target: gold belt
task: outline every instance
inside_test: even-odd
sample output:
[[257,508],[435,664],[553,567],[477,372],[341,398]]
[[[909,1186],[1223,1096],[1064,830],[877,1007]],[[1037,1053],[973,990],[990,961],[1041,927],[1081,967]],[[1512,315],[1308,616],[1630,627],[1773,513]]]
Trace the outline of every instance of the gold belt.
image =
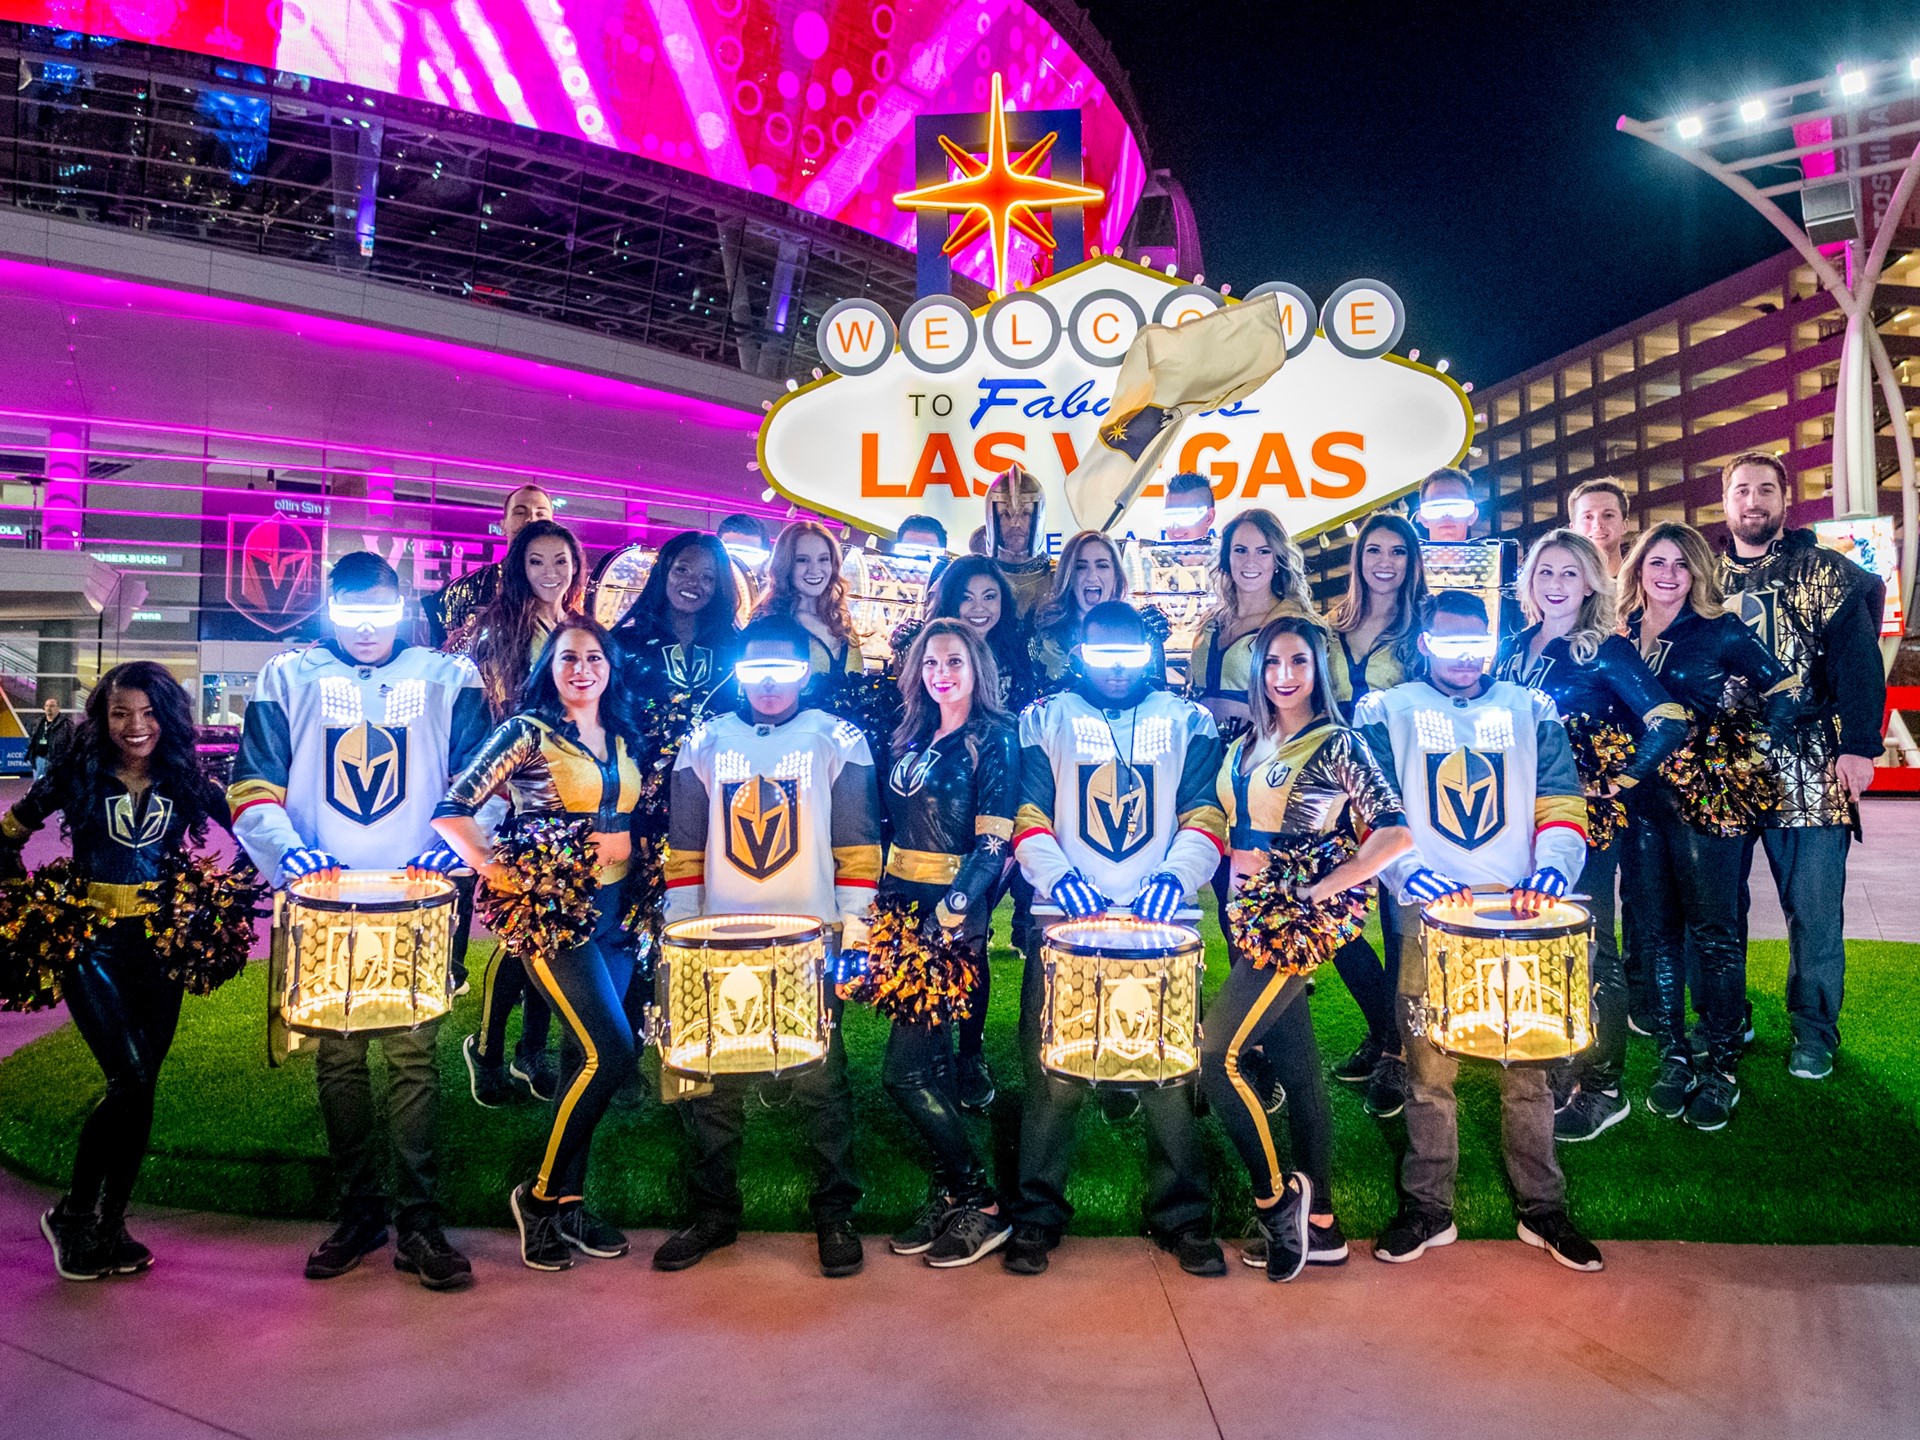
[[147,886],[139,884],[119,884],[90,881],[86,889],[86,900],[111,921],[154,913],[157,907]]
[[957,877],[963,857],[939,852],[927,852],[895,846],[889,852],[886,868],[888,874],[909,883],[930,884],[949,884]]

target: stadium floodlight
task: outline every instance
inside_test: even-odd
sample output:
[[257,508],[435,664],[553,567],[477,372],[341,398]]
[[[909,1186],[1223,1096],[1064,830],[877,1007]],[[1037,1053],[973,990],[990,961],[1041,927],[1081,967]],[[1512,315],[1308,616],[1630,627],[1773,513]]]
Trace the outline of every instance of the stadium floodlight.
[[1749,124],[1754,124],[1765,118],[1767,111],[1765,100],[1753,99],[1743,102],[1740,106],[1739,113],[1742,121]]
[[1848,96],[1856,96],[1864,93],[1868,87],[1868,76],[1865,70],[1857,69],[1841,72],[1840,85],[1842,93]]
[[1675,125],[1675,131],[1682,140],[1692,141],[1701,137],[1704,132],[1704,121],[1697,115],[1689,115],[1680,118]]

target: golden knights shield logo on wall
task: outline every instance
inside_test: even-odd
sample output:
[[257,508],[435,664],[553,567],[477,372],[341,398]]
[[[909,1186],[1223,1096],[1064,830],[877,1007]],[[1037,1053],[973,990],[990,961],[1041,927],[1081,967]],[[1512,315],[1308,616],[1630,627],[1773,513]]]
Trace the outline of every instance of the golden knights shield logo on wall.
[[798,850],[799,789],[797,780],[756,777],[744,781],[722,785],[722,796],[726,820],[725,854],[731,865],[758,882],[768,880],[793,860]]
[[326,729],[326,800],[333,809],[360,825],[372,825],[393,812],[406,796],[407,731],[405,727],[380,727],[364,721],[350,728]]
[[226,552],[226,599],[231,606],[254,624],[275,635],[284,634],[316,612],[322,599],[323,539],[321,528],[278,516],[260,519],[236,514],[229,518]]
[[1097,765],[1079,765],[1079,835],[1084,843],[1111,862],[1121,863],[1140,851],[1152,836],[1154,802],[1153,775],[1116,758]]
[[1463,849],[1474,850],[1498,836],[1507,824],[1504,752],[1486,752],[1464,747],[1448,753],[1426,754],[1430,824],[1444,838]]

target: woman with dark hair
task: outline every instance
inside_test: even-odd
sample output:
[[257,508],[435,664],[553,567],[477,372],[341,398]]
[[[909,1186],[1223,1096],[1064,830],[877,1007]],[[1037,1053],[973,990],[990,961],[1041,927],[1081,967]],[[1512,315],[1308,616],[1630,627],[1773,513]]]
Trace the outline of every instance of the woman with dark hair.
[[519,712],[498,727],[451,785],[432,822],[443,839],[488,883],[512,887],[513,875],[496,860],[473,816],[496,793],[511,796],[515,825],[539,816],[591,816],[597,864],[593,930],[586,942],[547,961],[536,954],[524,957],[534,984],[564,1019],[562,1059],[550,1135],[534,1177],[509,1196],[527,1266],[544,1271],[571,1268],[574,1250],[601,1259],[626,1254],[626,1236],[584,1208],[584,1188],[591,1136],[612,1098],[635,1066],[634,1030],[622,1005],[635,962],[622,933],[622,895],[630,858],[630,815],[640,794],[640,773],[608,695],[612,647],[606,632],[592,620],[577,615],[559,623],[526,685]]
[[1210,570],[1215,603],[1197,631],[1190,660],[1188,697],[1211,712],[1226,742],[1244,730],[1248,720],[1252,649],[1255,637],[1266,623],[1282,614],[1313,616],[1312,600],[1304,579],[1304,559],[1279,519],[1265,509],[1243,511],[1224,527]]
[[[1308,896],[1317,901],[1365,884],[1413,844],[1397,793],[1358,734],[1340,724],[1329,691],[1323,631],[1310,616],[1281,616],[1263,627],[1253,645],[1255,681],[1249,691],[1249,730],[1227,750],[1217,789],[1227,818],[1234,889],[1262,870],[1274,842],[1331,833],[1347,820],[1363,837],[1356,853],[1312,886]],[[1331,1204],[1331,1116],[1307,1002],[1308,976],[1257,966],[1256,957],[1236,954],[1205,1019],[1201,1084],[1250,1173],[1259,1232],[1245,1259],[1266,1268],[1271,1280],[1292,1280],[1306,1264],[1340,1264],[1348,1249]],[[1242,1069],[1246,1051],[1261,1047],[1286,1089],[1292,1147],[1299,1170],[1281,1173],[1264,1099]]]
[[[512,714],[536,660],[559,623],[582,610],[586,572],[581,547],[570,529],[552,520],[536,520],[518,530],[500,567],[501,581],[499,594],[449,641],[449,650],[466,649],[479,670],[492,719],[497,723]],[[557,1068],[547,1049],[551,1015],[538,990],[529,985],[522,963],[503,946],[498,946],[482,986],[482,1017],[479,1029],[462,1043],[473,1099],[485,1108],[505,1105],[519,1081],[537,1101],[551,1101],[557,1085]],[[506,1030],[515,1006],[522,1007],[522,1030],[510,1061],[506,1054]]]
[[692,718],[697,719],[714,707],[720,692],[729,684],[738,645],[739,590],[736,567],[718,537],[689,530],[673,536],[663,545],[638,598],[611,633],[618,650],[621,702],[631,709],[681,693],[693,697]]
[[151,952],[145,918],[154,904],[145,888],[162,877],[171,858],[205,839],[208,822],[231,828],[226,798],[199,769],[190,699],[172,675],[153,661],[135,661],[115,667],[103,676],[87,701],[84,720],[61,760],[0,821],[0,876],[21,874],[20,849],[56,810],[90,901],[99,911],[104,925],[83,959],[62,973],[61,984],[73,1022],[106,1076],[106,1092],[81,1129],[70,1188],[40,1222],[62,1278],[79,1281],[146,1270],[152,1253],[126,1233],[125,1211],[149,1143],[158,1075],[173,1040],[183,995],[181,983],[167,978]]
[[[1075,681],[1073,654],[1080,641],[1084,617],[1099,604],[1128,598],[1129,587],[1119,546],[1102,531],[1083,530],[1070,537],[1063,547],[1054,571],[1051,593],[1033,610],[1031,650],[1037,686],[1047,694],[1070,687]],[[1155,607],[1138,607],[1146,621],[1153,654],[1146,673],[1150,685],[1164,689],[1166,681],[1163,641],[1167,629],[1164,615]]]
[[810,661],[816,682],[805,704],[831,707],[830,700],[846,676],[863,673],[864,658],[848,605],[846,582],[842,575],[842,549],[831,533],[817,521],[803,520],[789,523],[776,539],[769,564],[767,590],[754,609],[753,619],[785,615],[797,620],[810,636]]
[[[1019,740],[999,700],[995,660],[977,630],[956,618],[929,620],[907,651],[899,683],[904,709],[883,794],[894,832],[877,899],[913,902],[923,918],[970,952],[978,972],[988,968],[987,929],[995,899],[1011,859],[1010,843],[1020,775]],[[928,1203],[890,1245],[899,1254],[923,1254],[936,1269],[969,1265],[1002,1245],[1012,1230],[1000,1213],[988,1171],[964,1131],[948,1024],[895,1018],[883,1061],[883,1084],[934,1154]],[[984,1007],[985,986],[968,1003]]]
[[[1707,1131],[1723,1129],[1740,1097],[1736,1074],[1745,1043],[1746,960],[1741,891],[1745,836],[1713,833],[1694,824],[1685,799],[1666,777],[1632,789],[1622,864],[1623,897],[1633,917],[1632,935],[1654,991],[1654,1040],[1661,1050],[1661,1066],[1646,1101],[1651,1111]],[[1766,709],[1771,729],[1787,723],[1794,677],[1738,617],[1724,608],[1716,560],[1704,537],[1690,526],[1671,522],[1652,526],[1636,544],[1618,574],[1619,607],[1627,615],[1627,635],[1665,691],[1686,710],[1695,739],[1721,712],[1743,704]],[[1707,1054],[1696,1062],[1685,1026],[1689,970],[1696,974],[1693,1000]]]
[[[1414,676],[1418,661],[1418,640],[1428,600],[1419,536],[1410,522],[1395,513],[1377,513],[1365,521],[1350,550],[1348,588],[1329,611],[1328,685],[1340,715],[1351,716],[1355,704],[1370,691],[1389,689]],[[1404,1107],[1405,1069],[1396,1014],[1396,981],[1400,942],[1394,906],[1383,891],[1378,904],[1386,963],[1359,937],[1336,954],[1335,967],[1367,1021],[1368,1034],[1359,1047],[1334,1067],[1332,1076],[1341,1083],[1365,1087],[1364,1107],[1379,1119],[1397,1115]]]
[[929,597],[926,619],[951,618],[963,621],[985,642],[996,664],[1000,707],[1014,716],[1035,698],[1036,690],[1027,632],[1019,616],[1016,595],[999,563],[985,556],[969,555],[953,560],[940,575]]

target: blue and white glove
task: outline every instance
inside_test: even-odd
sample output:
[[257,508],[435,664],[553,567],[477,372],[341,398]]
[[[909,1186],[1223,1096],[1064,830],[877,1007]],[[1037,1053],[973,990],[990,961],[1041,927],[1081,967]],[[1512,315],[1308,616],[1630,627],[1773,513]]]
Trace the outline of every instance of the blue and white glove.
[[865,949],[837,950],[831,962],[831,974],[833,983],[837,987],[848,985],[867,975],[869,968],[869,954]]
[[1072,870],[1055,882],[1051,894],[1053,901],[1071,919],[1084,919],[1103,914],[1111,903],[1076,870]]
[[1420,867],[1409,875],[1404,886],[1406,893],[1415,900],[1427,904],[1448,900],[1464,901],[1471,898],[1470,887],[1426,867]]
[[445,844],[439,844],[408,861],[406,868],[410,876],[419,873],[444,876],[459,868],[465,863],[458,854]]
[[1550,902],[1565,896],[1569,888],[1569,881],[1563,873],[1550,866],[1539,868],[1512,889],[1512,902],[1514,913],[1525,916],[1537,914]]
[[328,852],[317,848],[298,848],[287,852],[283,855],[279,872],[279,881],[283,885],[292,880],[316,874],[343,869],[339,859]]
[[1171,872],[1162,871],[1150,877],[1134,901],[1132,907],[1134,914],[1142,920],[1162,924],[1172,918],[1185,896],[1185,884]]

